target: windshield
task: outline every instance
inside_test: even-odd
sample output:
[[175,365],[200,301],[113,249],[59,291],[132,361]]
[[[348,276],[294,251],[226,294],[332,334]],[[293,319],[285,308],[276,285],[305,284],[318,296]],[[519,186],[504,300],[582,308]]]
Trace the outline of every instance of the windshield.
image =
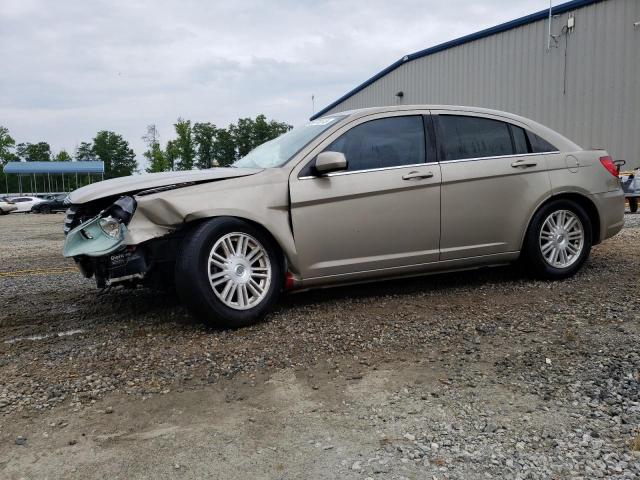
[[295,128],[275,139],[267,142],[257,147],[242,158],[235,162],[232,166],[242,168],[269,168],[280,167],[286,163],[303,148],[320,134],[346,116],[332,116],[318,119],[311,122],[303,126]]

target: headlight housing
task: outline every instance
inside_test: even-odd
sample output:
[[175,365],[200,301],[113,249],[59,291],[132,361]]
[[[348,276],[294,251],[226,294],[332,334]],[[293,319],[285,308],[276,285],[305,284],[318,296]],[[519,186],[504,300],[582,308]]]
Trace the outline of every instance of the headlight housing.
[[99,226],[105,234],[113,238],[117,238],[120,236],[121,228],[121,222],[111,216],[100,218],[99,222]]

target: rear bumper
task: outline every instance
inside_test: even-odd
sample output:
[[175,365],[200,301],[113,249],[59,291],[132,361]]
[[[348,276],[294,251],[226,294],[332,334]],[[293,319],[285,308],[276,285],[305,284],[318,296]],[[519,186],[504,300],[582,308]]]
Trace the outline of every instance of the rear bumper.
[[599,241],[602,241],[615,235],[623,228],[624,222],[624,218],[625,200],[623,191],[621,189],[604,193],[593,194],[592,199],[599,213],[600,224]]

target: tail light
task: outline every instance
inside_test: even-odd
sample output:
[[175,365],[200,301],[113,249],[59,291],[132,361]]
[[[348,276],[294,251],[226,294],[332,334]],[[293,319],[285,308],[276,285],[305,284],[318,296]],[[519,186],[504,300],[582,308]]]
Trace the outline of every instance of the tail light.
[[600,157],[600,161],[604,168],[608,170],[611,174],[617,178],[619,173],[617,167],[614,163],[610,156],[602,156],[604,157]]

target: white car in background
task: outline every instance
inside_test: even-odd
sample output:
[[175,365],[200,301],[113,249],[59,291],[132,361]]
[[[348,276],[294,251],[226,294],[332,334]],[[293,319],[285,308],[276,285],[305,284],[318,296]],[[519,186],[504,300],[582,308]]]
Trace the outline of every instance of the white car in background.
[[14,203],[17,208],[10,213],[26,213],[31,212],[32,207],[37,204],[46,200],[40,197],[30,196],[11,197],[9,200]]
[[5,215],[17,209],[17,206],[11,201],[5,198],[1,197],[0,198],[0,215]]

